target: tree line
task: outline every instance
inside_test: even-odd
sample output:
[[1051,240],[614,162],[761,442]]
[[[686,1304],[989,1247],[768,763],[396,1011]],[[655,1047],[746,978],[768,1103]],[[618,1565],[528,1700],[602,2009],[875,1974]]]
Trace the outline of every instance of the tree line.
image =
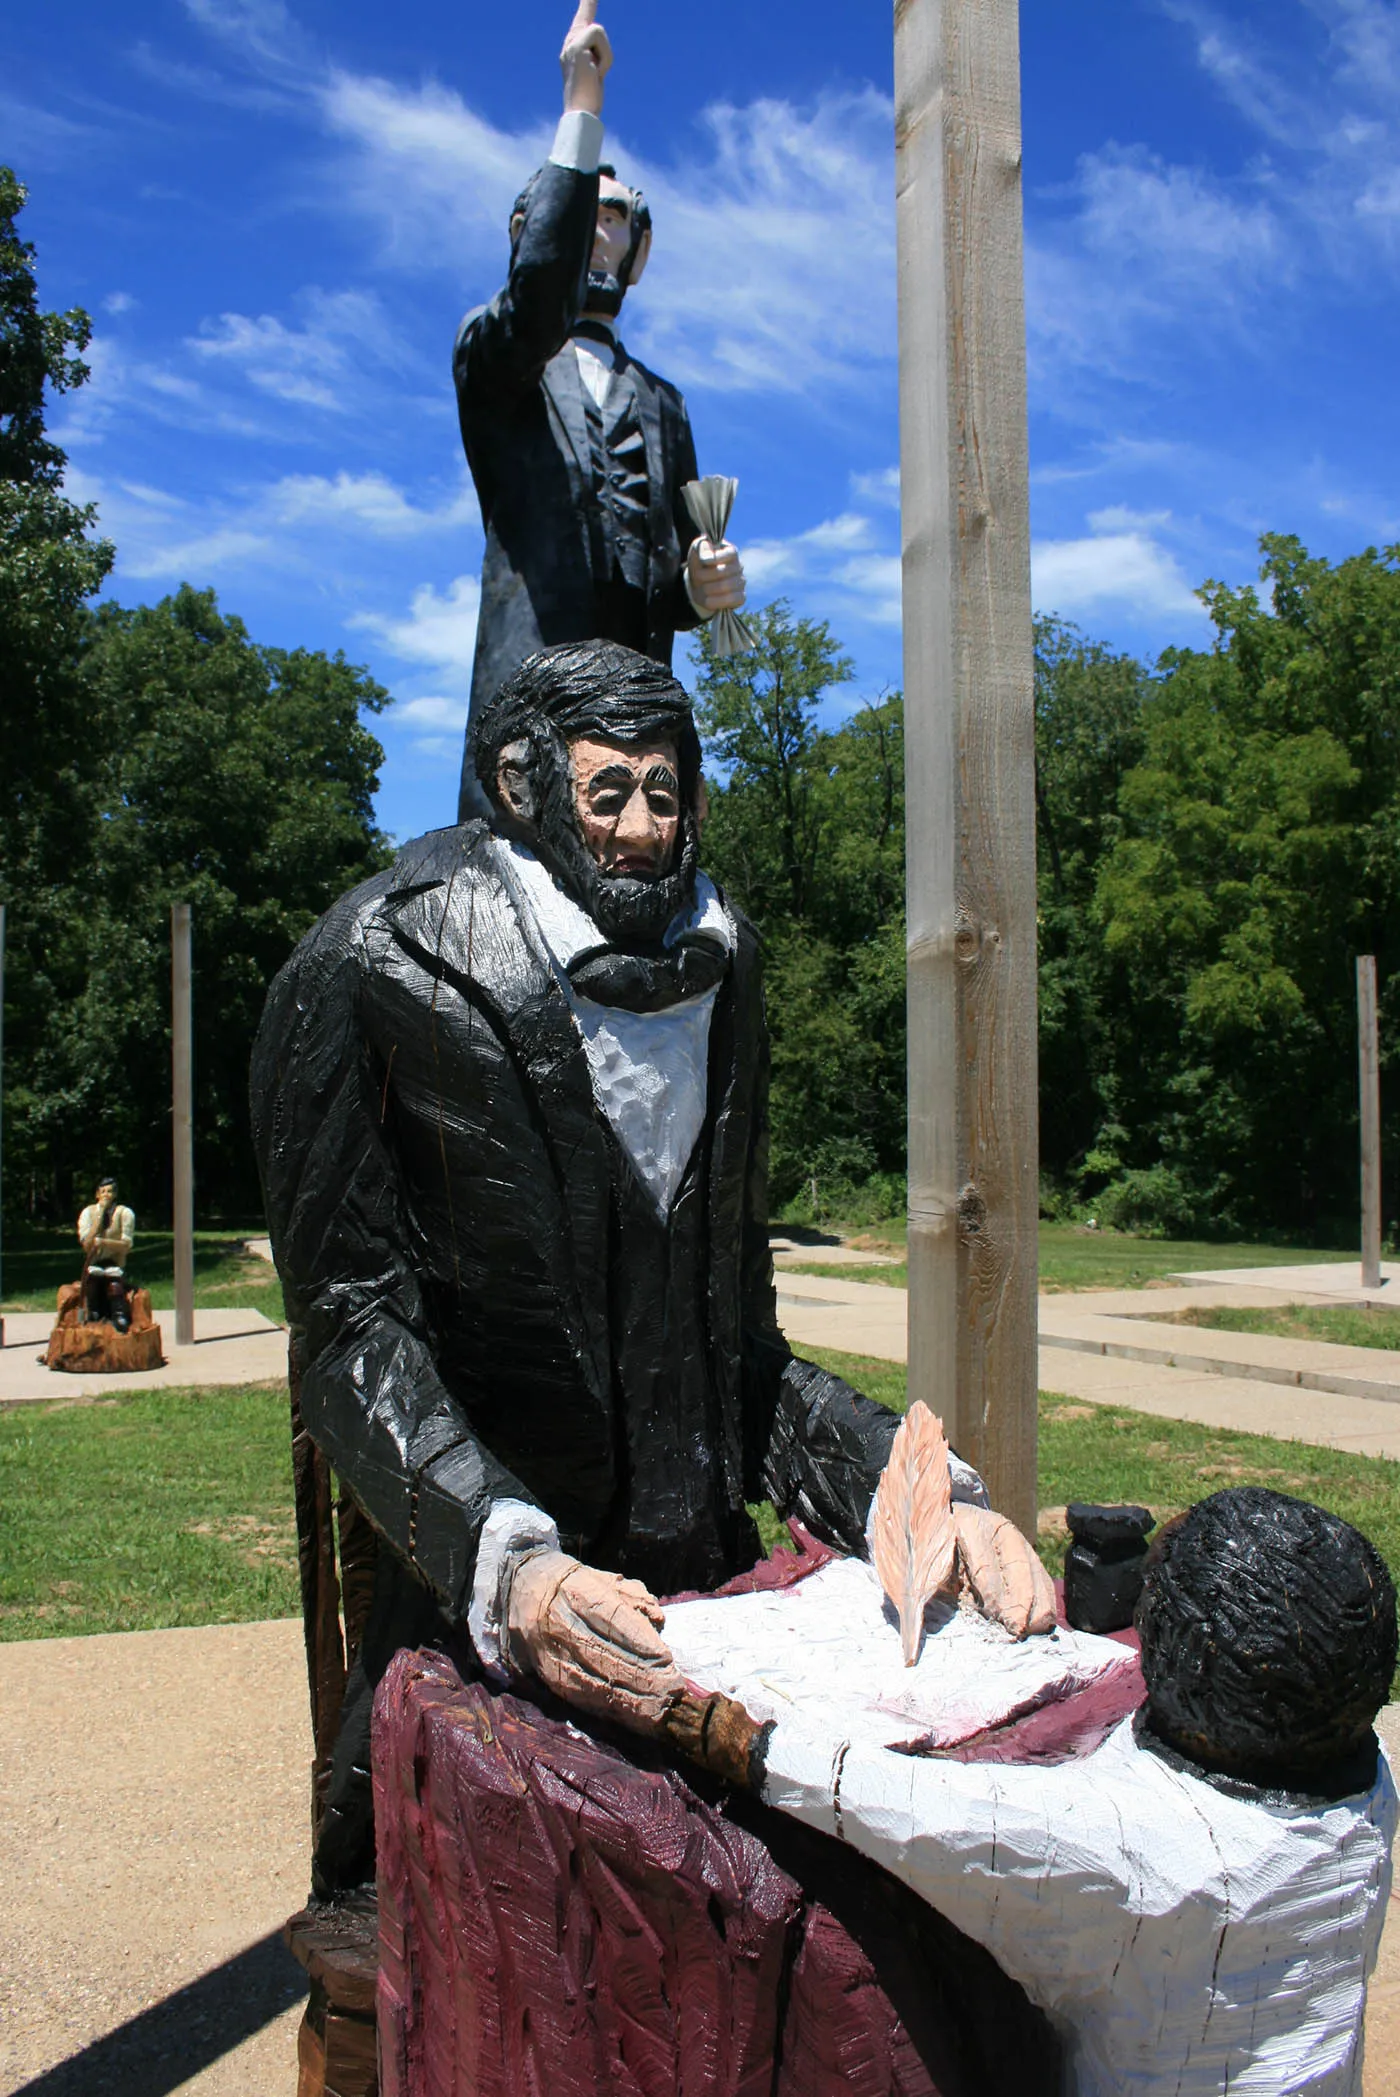
[[[1043,1200],[1049,1210],[1150,1231],[1350,1232],[1356,1204],[1355,955],[1378,955],[1384,1047],[1400,1021],[1396,907],[1400,868],[1400,547],[1329,564],[1286,537],[1264,539],[1260,589],[1206,585],[1213,645],[1169,651],[1151,668],[1049,617],[1035,625]],[[268,982],[316,915],[390,856],[372,815],[383,751],[366,725],[389,695],[341,655],[260,647],[210,593],[184,588],[152,607],[94,602],[115,558],[92,513],[63,494],[64,455],[45,430],[46,399],[86,381],[87,316],[40,311],[31,250],[15,228],[23,187],[0,169],[0,892],[8,914],[4,1106],[6,1214],[66,1219],[98,1167],[118,1173],[150,1212],[167,1204],[169,1162],[169,903],[194,905],[198,1201],[206,1219],[257,1214],[245,1095],[248,1054]],[[772,1174],[775,1199],[797,1215],[892,1216],[903,1204],[905,1098],[903,705],[893,691],[838,715],[851,666],[828,627],[777,602],[752,615],[757,651],[720,660],[701,642],[697,700],[712,794],[704,857],[763,933],[773,1047]],[[1386,1148],[1400,1132],[1387,1086]]]
[[0,169],[0,898],[7,906],[4,1067],[4,1191],[7,1216],[68,1220],[98,1171],[113,1171],[148,1213],[168,1213],[170,1159],[169,904],[180,899],[193,905],[196,1159],[201,1217],[255,1216],[261,1206],[248,1129],[247,1058],[268,983],[300,936],[337,895],[384,864],[388,849],[372,818],[382,751],[362,719],[388,704],[388,694],[341,656],[259,647],[209,593],[184,587],[153,608],[91,602],[112,567],[114,548],[94,533],[95,513],[63,495],[64,454],[45,431],[46,397],[86,382],[87,315],[39,310],[32,249],[15,226],[26,193],[9,169]]
[[[1152,669],[1048,616],[1035,623],[1042,1201],[1047,1212],[1162,1233],[1251,1231],[1349,1242],[1357,1211],[1356,955],[1378,956],[1383,1064],[1400,1018],[1400,546],[1328,564],[1283,535],[1262,539],[1261,589],[1205,585],[1213,645],[1167,651]],[[774,1057],[773,1165],[776,1196],[815,1215],[896,1214],[904,1159],[903,838],[902,706],[895,694],[823,729],[823,703],[849,673],[829,630],[776,606],[760,617],[755,655],[704,663],[699,690],[709,749],[720,765],[706,856],[756,916],[768,945]],[[1393,1087],[1384,1084],[1387,1154],[1400,1138]]]

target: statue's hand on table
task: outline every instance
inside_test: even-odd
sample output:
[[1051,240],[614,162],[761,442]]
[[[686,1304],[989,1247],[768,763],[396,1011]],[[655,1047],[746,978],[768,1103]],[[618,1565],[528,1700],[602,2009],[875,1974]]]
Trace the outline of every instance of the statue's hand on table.
[[506,1614],[509,1659],[523,1671],[532,1672],[561,1699],[641,1733],[656,1734],[684,1693],[684,1683],[667,1646],[657,1634],[665,1619],[660,1605],[642,1583],[589,1567],[559,1551],[544,1551],[524,1560],[512,1576]]
[[583,111],[601,117],[604,99],[604,79],[613,62],[613,54],[607,32],[597,21],[597,0],[580,0],[560,55],[564,84],[564,107],[566,112]]
[[734,545],[726,540],[717,544],[703,536],[692,542],[687,557],[687,577],[692,603],[704,619],[724,610],[737,610],[745,603],[746,584],[739,554]]

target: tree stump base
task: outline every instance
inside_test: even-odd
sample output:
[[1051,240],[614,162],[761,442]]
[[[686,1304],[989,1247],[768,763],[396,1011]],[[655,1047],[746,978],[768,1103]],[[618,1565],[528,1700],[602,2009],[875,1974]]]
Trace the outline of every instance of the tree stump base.
[[314,1904],[291,1918],[284,1927],[284,1941],[309,1976],[310,1998],[298,2035],[298,2097],[378,2097],[376,2018],[376,1983],[378,1966],[377,1903],[371,1893],[330,1904]]
[[43,1361],[52,1370],[76,1373],[133,1373],[159,1368],[164,1363],[161,1328],[152,1319],[149,1293],[143,1289],[132,1290],[128,1298],[131,1316],[130,1330],[123,1334],[107,1321],[81,1322],[83,1293],[81,1281],[63,1285],[57,1292],[57,1316]]

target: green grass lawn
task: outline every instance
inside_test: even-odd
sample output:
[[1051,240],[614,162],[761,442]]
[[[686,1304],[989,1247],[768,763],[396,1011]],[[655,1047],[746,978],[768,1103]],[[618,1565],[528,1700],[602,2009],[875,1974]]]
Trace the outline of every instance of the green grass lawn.
[[1194,1308],[1170,1314],[1166,1321],[1205,1329],[1259,1334],[1386,1350],[1400,1350],[1400,1311],[1340,1305],[1288,1305],[1273,1308],[1236,1307]]
[[[1185,1271],[1301,1264],[1311,1259],[1346,1258],[1346,1251],[1187,1240],[1148,1239],[1109,1231],[1091,1231],[1079,1225],[1043,1222],[1039,1226],[1040,1288],[1045,1291],[1138,1287]],[[892,1264],[861,1269],[824,1263],[817,1248],[811,1261],[789,1267],[787,1271],[907,1287],[907,1226],[901,1222],[878,1226],[853,1234],[849,1242],[861,1249],[890,1252]]]
[[288,1402],[285,1386],[145,1391],[128,1396],[21,1406],[0,1415],[0,1640],[256,1620],[300,1613],[291,1471]]
[[[202,1308],[251,1308],[280,1323],[284,1315],[280,1285],[269,1263],[241,1252],[242,1239],[266,1234],[256,1221],[243,1229],[195,1232],[195,1303]],[[60,1284],[77,1279],[81,1271],[81,1254],[74,1231],[30,1229],[6,1234],[3,1250],[3,1299],[0,1311],[52,1311]],[[149,1289],[155,1311],[174,1309],[173,1236],[169,1230],[142,1230],[140,1224],[128,1273],[131,1284]]]
[[[0,1411],[0,1640],[264,1619],[299,1613],[286,1391],[276,1386],[246,1386],[33,1404]],[[1042,1394],[1040,1409],[1040,1555],[1054,1573],[1062,1569],[1066,1540],[1062,1508],[1071,1500],[1143,1502],[1162,1519],[1226,1484],[1257,1483],[1317,1501],[1365,1530],[1400,1576],[1400,1463],[1200,1427]],[[900,1411],[906,1403],[905,1372],[900,1365],[821,1350],[808,1351],[869,1395]],[[770,1549],[778,1526],[772,1517],[761,1521]]]
[[[1061,1573],[1068,1537],[1060,1516],[1068,1501],[1145,1504],[1162,1520],[1229,1484],[1259,1484],[1318,1503],[1353,1523],[1372,1539],[1400,1584],[1400,1462],[1171,1421],[1117,1407],[1092,1406],[1045,1391],[1040,1397],[1039,1452],[1040,1555],[1053,1572]],[[900,1411],[906,1405],[906,1371],[902,1365],[809,1348],[803,1351],[870,1396]]]

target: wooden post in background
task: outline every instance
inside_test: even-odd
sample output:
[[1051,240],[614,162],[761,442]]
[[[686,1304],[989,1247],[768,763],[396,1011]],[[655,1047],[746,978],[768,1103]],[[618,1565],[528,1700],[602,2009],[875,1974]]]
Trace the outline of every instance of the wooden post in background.
[[983,1472],[994,1504],[1034,1537],[1036,1520],[1038,1162],[1033,672],[1030,593],[1017,0],[895,0],[900,385],[908,868],[909,1154],[909,1392],[941,1414],[954,1447]]
[[1362,1241],[1362,1287],[1377,1290],[1381,1285],[1381,1253],[1382,1219],[1380,1071],[1376,957],[1359,955],[1356,965],[1358,1002]]
[[171,906],[172,952],[172,1089],[174,1287],[176,1311],[175,1344],[185,1346],[194,1344],[192,1121],[193,1117],[191,911],[189,904],[177,903]]

